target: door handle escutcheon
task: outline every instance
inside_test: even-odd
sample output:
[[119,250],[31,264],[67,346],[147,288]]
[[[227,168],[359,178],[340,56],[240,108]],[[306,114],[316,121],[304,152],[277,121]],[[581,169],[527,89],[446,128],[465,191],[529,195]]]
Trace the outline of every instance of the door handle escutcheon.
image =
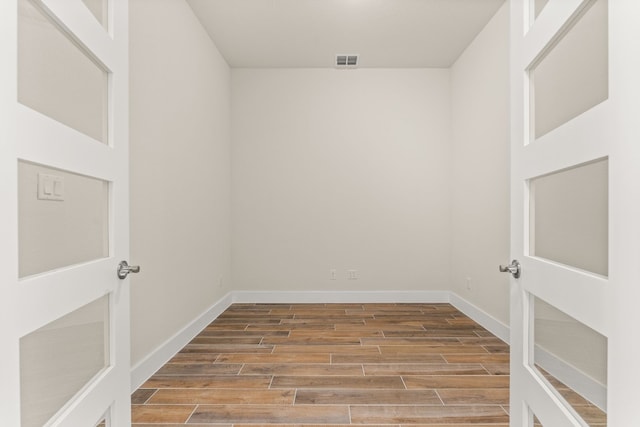
[[506,266],[500,265],[499,267],[499,271],[502,272],[507,272],[512,274],[514,278],[518,279],[520,277],[521,271],[521,267],[520,263],[516,260],[513,260],[510,265]]
[[119,279],[125,279],[128,275],[130,273],[139,273],[140,271],[140,266],[133,266],[128,265],[127,261],[122,260],[119,264],[117,268],[117,275]]

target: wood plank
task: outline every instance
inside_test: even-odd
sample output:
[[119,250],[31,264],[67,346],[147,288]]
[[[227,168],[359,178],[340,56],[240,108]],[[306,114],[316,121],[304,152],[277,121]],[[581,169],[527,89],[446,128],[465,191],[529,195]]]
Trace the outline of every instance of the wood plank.
[[242,353],[244,354],[226,354],[220,355],[217,361],[220,363],[299,363],[331,363],[331,355],[327,353],[322,354],[312,353],[293,353],[289,354],[285,353],[273,354],[269,353],[251,354]]
[[260,389],[217,389],[207,388],[205,389],[162,389],[155,393],[148,403],[153,404],[262,404],[293,404],[295,394],[295,390],[291,389],[264,390]]
[[344,364],[339,365],[323,364],[305,364],[284,363],[280,364],[245,364],[240,372],[241,375],[266,375],[289,376],[342,376],[360,376],[364,375],[362,365]]
[[503,423],[508,422],[508,414],[498,406],[375,406],[351,406],[351,424],[383,423],[436,423],[462,422],[471,423],[481,422],[488,423]]
[[349,410],[348,406],[325,406],[303,405],[290,406],[274,405],[199,405],[189,419],[188,424],[213,422],[232,423],[258,423],[262,424],[277,423],[303,423],[346,424],[350,423]]
[[406,389],[400,376],[377,377],[355,376],[330,377],[310,376],[275,376],[272,381],[271,388],[322,388],[351,389],[366,388],[389,389]]
[[473,389],[464,389],[456,388],[454,389],[438,389],[437,392],[445,405],[474,404],[488,404],[509,405],[509,388]]
[[155,423],[159,422],[174,423],[185,423],[196,407],[195,405],[132,405],[132,423]]
[[242,367],[242,364],[214,364],[192,363],[170,363],[172,364],[167,364],[158,370],[157,375],[168,376],[172,375],[183,376],[200,376],[223,375],[237,375]]
[[333,354],[337,353],[348,354],[381,354],[377,346],[344,345],[276,345],[273,350],[273,354],[284,353],[328,353]]
[[418,345],[414,346],[379,346],[381,354],[426,354],[435,353],[444,355],[449,354],[474,353],[488,353],[482,346],[470,345],[467,346],[463,345],[446,345],[442,346],[436,345],[431,346],[423,345]]
[[403,405],[442,405],[442,402],[434,390],[394,390],[362,389],[338,389],[334,390],[302,389],[297,389],[295,404],[352,404]]
[[430,389],[453,388],[505,388],[509,387],[509,376],[475,375],[470,376],[464,375],[447,375],[437,376],[402,376],[407,389]]
[[455,375],[487,375],[488,373],[481,364],[462,364],[434,363],[430,364],[426,363],[415,363],[413,364],[364,364],[365,375]]
[[145,388],[268,388],[272,380],[272,376],[224,376],[202,377],[195,376],[189,377],[155,375],[145,382],[142,387]]
[[443,356],[439,354],[362,354],[358,355],[350,354],[331,354],[331,362],[335,364],[344,363],[378,364],[397,363],[445,363],[445,360]]

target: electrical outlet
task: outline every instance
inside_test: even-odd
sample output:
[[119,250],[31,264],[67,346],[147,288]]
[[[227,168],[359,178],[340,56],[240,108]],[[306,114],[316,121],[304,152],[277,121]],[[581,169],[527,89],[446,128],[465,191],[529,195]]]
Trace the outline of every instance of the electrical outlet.
[[331,269],[330,272],[330,280],[337,280],[337,270],[335,269]]
[[356,270],[348,270],[347,272],[347,276],[348,280],[357,280],[358,278],[358,271]]
[[472,288],[472,279],[469,277],[467,277],[466,280],[466,288],[467,290],[471,290]]

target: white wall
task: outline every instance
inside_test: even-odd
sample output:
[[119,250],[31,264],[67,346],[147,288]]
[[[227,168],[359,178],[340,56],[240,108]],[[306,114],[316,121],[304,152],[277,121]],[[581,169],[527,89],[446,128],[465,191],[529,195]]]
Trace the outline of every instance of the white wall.
[[132,0],[130,5],[131,111],[131,262],[142,266],[142,272],[131,279],[132,293],[132,365],[138,363],[182,328],[198,317],[228,290],[218,285],[221,276],[224,285],[230,283],[230,69],[184,0]]
[[[449,283],[451,221],[450,216],[450,91],[449,70],[439,69],[233,69],[232,74],[232,112],[233,276],[236,290],[391,290],[448,289]],[[358,270],[358,280],[347,280],[348,269]],[[330,280],[330,269],[337,269],[337,280]]]
[[[458,294],[505,324],[509,324],[509,298],[508,275],[498,272],[498,265],[509,262],[509,129],[508,4],[505,4],[464,52],[451,69],[452,105],[452,137],[453,159],[450,177],[452,190],[452,216],[451,289]],[[471,278],[470,285],[471,289],[467,289],[467,278]]]

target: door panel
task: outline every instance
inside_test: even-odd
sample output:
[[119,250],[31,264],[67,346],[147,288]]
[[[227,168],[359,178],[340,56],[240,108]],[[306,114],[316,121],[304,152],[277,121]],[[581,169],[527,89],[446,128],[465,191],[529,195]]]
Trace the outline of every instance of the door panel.
[[116,426],[130,426],[129,299],[128,279],[118,280],[116,273],[118,263],[129,256],[128,193],[128,2],[102,2],[104,14],[97,17],[83,0],[12,0],[4,2],[0,22],[2,111],[4,120],[0,123],[0,193],[3,198],[0,247],[4,265],[0,272],[0,332],[4,350],[0,355],[1,399],[0,424],[10,426],[52,425],[71,426],[97,425],[99,419]]
[[61,409],[80,391],[85,387],[110,364],[109,309],[109,296],[105,296],[84,306],[20,338],[21,404],[22,427],[39,427],[43,425]]
[[530,79],[532,83],[532,103],[531,107],[532,139],[538,138],[555,129],[608,98],[608,27],[608,0],[598,0],[591,4],[588,4],[573,23],[565,29],[557,41],[547,50],[542,53],[542,57],[530,68]]
[[608,160],[604,159],[529,180],[530,230],[530,255],[542,258],[605,276],[608,276]]
[[108,257],[109,253],[109,192],[110,183],[102,180],[22,161],[20,160],[18,170],[19,199],[18,203],[19,221],[19,277],[24,277],[72,265]]
[[18,39],[18,99],[21,103],[85,134],[100,142],[108,142],[108,72],[82,48],[74,44],[72,37],[53,22],[51,18],[29,0],[19,0]]
[[[522,262],[521,278],[512,280],[511,307],[511,426],[534,425],[534,415],[542,425],[555,426],[603,425],[604,415],[599,416],[584,398],[597,400],[606,412],[607,357],[600,357],[601,364],[591,372],[583,372],[586,366],[574,351],[579,348],[586,349],[588,344],[600,355],[607,354],[610,320],[607,303],[611,295],[609,252],[610,168],[617,167],[611,156],[611,111],[615,98],[609,96],[608,31],[608,1],[598,0],[548,2],[540,12],[540,2],[513,0],[511,4],[512,148],[511,156],[512,176],[512,208],[511,255]],[[599,384],[590,375],[598,375],[601,382],[596,394],[589,386]],[[556,378],[571,382],[572,392]]]

